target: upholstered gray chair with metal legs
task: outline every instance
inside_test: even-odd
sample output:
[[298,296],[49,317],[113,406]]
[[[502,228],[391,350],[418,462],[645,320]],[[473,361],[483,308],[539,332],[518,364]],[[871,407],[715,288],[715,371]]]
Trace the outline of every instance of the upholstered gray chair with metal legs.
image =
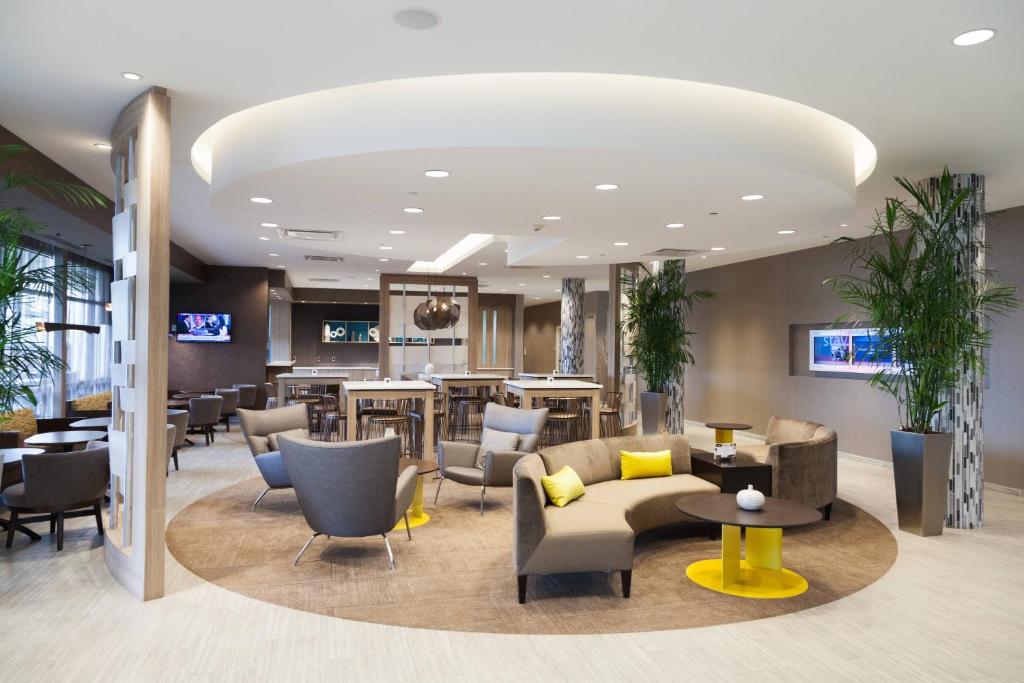
[[224,423],[226,432],[230,432],[230,418],[235,416],[239,405],[240,390],[236,389],[217,388],[214,393],[224,398],[221,408],[221,419]]
[[[463,484],[480,486],[480,514],[484,513],[484,500],[487,487],[511,487],[513,483],[512,470],[518,460],[527,454],[535,452],[548,417],[548,408],[525,410],[489,403],[485,409],[482,424],[481,445],[456,441],[438,441],[437,458],[441,476],[434,499],[436,505],[443,482],[447,478]],[[516,444],[513,448],[491,446],[503,442]]]
[[291,488],[292,484],[284,465],[278,447],[278,435],[286,434],[304,438],[309,437],[307,411],[306,406],[301,403],[290,406],[260,410],[237,409],[238,417],[241,430],[246,439],[255,462],[267,486],[259,495],[252,505],[252,511],[270,490]]
[[389,568],[395,569],[395,560],[386,534],[405,516],[407,536],[412,540],[406,515],[415,491],[417,468],[411,465],[406,467],[399,474],[401,441],[400,437],[348,442],[322,442],[282,435],[279,444],[283,460],[304,516],[313,533],[295,558],[295,565],[317,536],[362,537],[380,534],[384,539]]
[[179,451],[185,444],[189,418],[189,411],[185,410],[168,409],[167,414],[167,422],[175,426],[175,438],[171,458],[173,459],[175,470],[179,470],[179,461],[178,459]]

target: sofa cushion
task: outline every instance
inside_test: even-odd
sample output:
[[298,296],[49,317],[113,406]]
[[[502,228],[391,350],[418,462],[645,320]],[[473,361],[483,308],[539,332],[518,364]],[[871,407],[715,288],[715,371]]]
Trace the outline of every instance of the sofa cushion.
[[638,533],[655,527],[692,520],[676,508],[676,502],[683,496],[693,494],[717,493],[721,490],[715,485],[690,474],[680,474],[667,477],[627,480],[616,480],[597,483],[587,487],[583,501],[590,503],[599,503],[611,506],[618,506],[623,510],[625,519],[633,530]]
[[674,475],[691,472],[689,443],[686,435],[661,435],[616,437],[607,439],[572,442],[544,449],[540,454],[548,473],[558,472],[564,465],[570,465],[579,474],[585,485],[621,478],[620,451],[655,451],[670,450],[672,454],[672,467]]
[[283,435],[305,439],[309,439],[309,430],[305,428],[298,428],[270,434],[267,437],[267,444],[271,452],[272,451],[280,451],[278,438]]
[[766,437],[766,443],[771,444],[777,443],[800,442],[810,440],[821,425],[814,422],[791,418],[772,416],[769,421]]
[[445,477],[462,484],[473,485],[483,485],[484,470],[476,467],[452,466],[446,466],[444,473]]
[[670,476],[673,474],[671,456],[671,451],[666,450],[655,452],[640,452],[620,451],[621,479],[625,480],[645,478]]
[[737,459],[757,462],[762,464],[767,463],[770,446],[767,444],[737,445]]
[[585,494],[585,487],[576,472],[569,466],[565,466],[559,472],[540,478],[548,500],[557,507],[564,507]]
[[547,574],[571,572],[631,569],[632,564],[634,532],[624,518],[621,506],[589,502],[585,498],[563,508],[548,505],[545,509],[546,532],[541,542],[519,573],[524,574],[536,573]]
[[517,450],[520,441],[520,437],[519,433],[501,431],[485,427],[481,433],[481,439],[476,461],[476,466],[482,469],[485,463],[485,457],[488,452],[497,451],[513,451]]

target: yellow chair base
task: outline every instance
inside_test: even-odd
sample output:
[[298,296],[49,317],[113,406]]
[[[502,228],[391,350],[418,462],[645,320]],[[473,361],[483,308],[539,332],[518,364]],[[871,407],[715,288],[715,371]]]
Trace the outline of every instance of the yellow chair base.
[[727,585],[723,585],[722,559],[709,559],[696,562],[687,567],[686,574],[694,583],[717,592],[747,598],[775,599],[793,597],[804,593],[808,588],[808,583],[803,577],[787,569],[776,570],[753,567],[744,560],[740,561],[738,581]]

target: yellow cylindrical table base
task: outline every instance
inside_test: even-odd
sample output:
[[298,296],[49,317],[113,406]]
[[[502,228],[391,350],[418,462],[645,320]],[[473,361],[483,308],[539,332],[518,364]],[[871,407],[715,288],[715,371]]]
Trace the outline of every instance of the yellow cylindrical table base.
[[715,591],[735,596],[753,598],[784,598],[799,595],[808,589],[808,582],[797,574],[782,567],[782,528],[746,528],[746,559],[741,559],[741,529],[737,526],[722,524],[722,558],[699,561],[688,566],[686,572],[688,577],[697,584]]
[[733,430],[729,429],[715,428],[715,441],[716,445],[721,444],[729,444],[733,443]]
[[[424,524],[430,521],[430,515],[423,510],[423,489],[424,475],[418,475],[416,479],[416,485],[413,500],[407,514],[410,528],[415,528]],[[393,530],[398,531],[407,529],[404,517],[396,525]]]

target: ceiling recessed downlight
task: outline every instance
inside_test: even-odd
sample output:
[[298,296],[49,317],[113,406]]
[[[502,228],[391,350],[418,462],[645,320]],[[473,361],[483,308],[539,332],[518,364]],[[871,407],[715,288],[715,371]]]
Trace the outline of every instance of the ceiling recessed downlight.
[[422,208],[414,207],[407,207],[402,210],[406,213],[413,214],[420,214],[424,211]]
[[135,72],[121,72],[121,77],[127,80],[136,81],[140,80],[144,77],[140,74]]
[[100,142],[96,142],[93,146],[101,150],[108,151],[112,149],[112,146],[108,143]]
[[273,200],[269,198],[263,197],[250,197],[250,202],[258,204],[270,204]]
[[596,184],[594,187],[595,190],[604,191],[608,191],[615,190],[619,189],[619,185],[612,183],[604,183],[600,184]]
[[839,227],[843,227],[844,228],[848,227],[848,224],[846,223],[842,223],[844,224],[840,224]]
[[262,223],[260,223],[260,226],[266,228],[277,228],[280,226],[276,223],[266,222]]
[[664,227],[671,229],[675,229],[685,227],[685,223],[669,223]]
[[436,169],[434,170],[428,170],[424,172],[424,176],[431,178],[447,178],[452,174],[446,170]]
[[263,241],[268,241],[271,239],[268,237],[264,236],[260,236],[259,239]]
[[388,230],[389,234],[396,235],[402,235],[406,234],[406,230]]
[[550,279],[551,277],[551,275],[549,274],[545,274],[541,276],[543,277],[541,278]]
[[629,246],[629,242],[614,242],[613,245],[618,247]]
[[428,30],[434,28],[440,23],[441,19],[440,15],[431,10],[423,8],[408,8],[397,11],[393,16],[395,23],[404,28],[412,30]]
[[544,215],[546,216],[541,216],[542,220],[553,221],[557,221],[562,219],[562,217],[558,215]]
[[574,258],[579,259],[587,259],[590,257],[586,255],[578,255]]
[[488,264],[489,263],[483,262],[478,262],[478,266],[487,266]]
[[277,257],[280,255],[276,253],[268,253],[268,256],[271,257]]
[[726,247],[722,247],[718,246],[720,247],[712,247],[711,246],[710,251],[724,251]]
[[281,269],[283,269],[287,267],[284,265],[279,265],[275,267]]
[[380,250],[393,250],[393,246],[387,245],[379,245],[378,248]]
[[748,201],[755,201],[763,199],[765,195],[759,194],[749,194],[741,196],[741,200]]
[[390,260],[387,258],[378,258],[379,262],[387,262]]
[[789,235],[793,234],[797,232],[795,229],[783,229],[777,231],[777,234],[784,235]]
[[963,47],[977,45],[986,42],[995,36],[996,30],[985,28],[968,31],[955,36],[952,41],[954,45]]

